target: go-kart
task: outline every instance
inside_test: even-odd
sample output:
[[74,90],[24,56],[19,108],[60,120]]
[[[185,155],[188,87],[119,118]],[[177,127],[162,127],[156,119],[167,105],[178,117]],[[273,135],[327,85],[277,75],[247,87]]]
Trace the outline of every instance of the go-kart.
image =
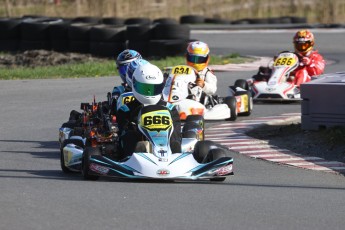
[[[190,180],[195,180],[208,179],[218,181],[223,181],[229,175],[233,175],[233,168],[232,170],[233,159],[227,155],[230,150],[212,142],[200,140],[200,131],[192,132],[196,126],[192,124],[200,124],[200,118],[197,116],[190,120],[189,127],[185,125],[182,134],[182,149],[181,153],[172,153],[170,145],[170,136],[173,130],[172,119],[169,112],[165,107],[156,105],[142,107],[139,117],[137,126],[139,131],[147,139],[138,143],[132,155],[127,158],[120,160],[115,159],[105,151],[103,151],[103,147],[99,145],[94,146],[88,145],[83,148],[74,143],[67,144],[61,151],[63,160],[62,164],[71,171],[81,171],[84,178],[88,180],[95,180],[102,176],[138,179]],[[76,161],[79,167],[75,169]]]
[[163,92],[163,96],[164,100],[174,104],[179,112],[181,120],[184,120],[188,115],[197,114],[204,116],[204,120],[231,120],[233,121],[237,119],[238,114],[246,115],[250,115],[252,110],[252,99],[250,91],[237,87],[233,87],[232,90],[233,94],[226,97],[219,97],[216,95],[207,95],[203,92],[201,87],[198,86],[194,83],[198,77],[196,72],[192,67],[184,65],[179,65],[174,67],[164,69],[169,72],[165,73],[166,83]]
[[285,51],[280,53],[273,63],[272,69],[266,68],[261,67],[258,74],[253,77],[253,81],[251,86],[251,90],[253,95],[253,101],[300,101],[300,91],[294,83],[292,73],[300,64],[298,56],[294,52]]
[[[73,110],[70,115],[69,121],[65,123],[59,128],[60,158],[61,167],[63,171],[67,173],[73,171],[80,171],[80,160],[85,147],[86,146],[102,146],[102,149],[109,154],[115,153],[118,140],[118,130],[116,122],[113,116],[109,114],[109,109],[108,102],[95,102],[91,104],[87,103],[81,103],[81,109],[83,109],[82,113]],[[63,149],[69,150],[67,154],[63,154]]]

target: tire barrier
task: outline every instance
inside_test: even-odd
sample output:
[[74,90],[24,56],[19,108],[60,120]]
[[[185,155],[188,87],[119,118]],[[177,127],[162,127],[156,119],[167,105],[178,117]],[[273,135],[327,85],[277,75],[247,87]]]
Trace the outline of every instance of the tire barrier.
[[21,21],[20,19],[0,18],[0,51],[15,51],[19,49],[20,41],[20,29]]
[[[27,15],[20,18],[0,18],[0,51],[11,51],[41,49],[65,52],[92,53],[90,54],[103,57],[114,57],[124,49],[129,48],[134,49],[141,53],[144,57],[154,57],[158,58],[172,56],[183,55],[186,47],[190,40],[190,29],[205,28],[205,25],[225,25],[224,27],[245,28],[252,24],[256,27],[261,24],[265,25],[270,24],[280,28],[286,24],[290,29],[294,23],[297,28],[309,26],[305,17],[292,17],[288,16],[267,18],[262,18],[252,19],[248,18],[232,21],[219,18],[208,18],[198,15],[187,15],[181,16],[179,22],[172,18],[160,18],[153,20],[144,17],[130,18],[126,19],[114,17],[102,18],[95,17],[55,18],[33,15]],[[317,25],[317,27],[328,28],[344,28],[343,24],[334,24],[330,25]]]

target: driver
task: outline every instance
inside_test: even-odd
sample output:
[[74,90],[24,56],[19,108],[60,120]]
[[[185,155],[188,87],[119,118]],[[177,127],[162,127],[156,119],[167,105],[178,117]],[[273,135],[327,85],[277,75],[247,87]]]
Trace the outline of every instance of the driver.
[[193,67],[197,72],[199,77],[197,79],[195,84],[202,88],[203,92],[208,95],[212,95],[216,93],[217,87],[217,78],[212,71],[208,66],[210,59],[209,54],[210,50],[207,44],[203,42],[199,41],[195,41],[188,44],[186,56],[186,61],[187,65]]
[[126,80],[126,76],[129,65],[134,61],[141,59],[142,59],[142,56],[138,52],[134,50],[126,49],[119,54],[116,59],[116,67],[120,76],[122,80],[122,82],[120,86],[116,86],[113,88],[112,95],[114,97],[118,96],[124,92],[128,92],[132,90],[131,89]]
[[117,120],[120,133],[120,139],[121,159],[131,155],[135,150],[136,144],[144,137],[137,130],[137,121],[140,110],[142,108],[146,105],[161,105],[166,107],[170,111],[173,121],[174,129],[170,140],[170,144],[173,153],[181,152],[181,123],[178,111],[175,106],[162,100],[162,92],[164,85],[164,78],[160,69],[156,66],[148,62],[147,64],[138,66],[133,73],[132,84],[132,90],[135,98],[136,99],[120,107],[117,114]]
[[325,61],[323,57],[315,50],[313,50],[314,46],[314,37],[313,33],[308,30],[300,30],[293,36],[293,42],[295,49],[296,54],[300,57],[300,65],[295,71],[294,75],[295,77],[294,82],[297,87],[300,87],[300,84],[310,81],[312,76],[319,75],[324,72],[325,65]]

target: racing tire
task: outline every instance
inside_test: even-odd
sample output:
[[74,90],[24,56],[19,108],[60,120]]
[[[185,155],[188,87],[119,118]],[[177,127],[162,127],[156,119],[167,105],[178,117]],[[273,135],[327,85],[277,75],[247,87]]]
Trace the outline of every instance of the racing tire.
[[137,17],[135,18],[129,18],[125,19],[124,24],[127,25],[151,25],[152,23],[151,19],[147,17]]
[[124,18],[112,17],[107,17],[102,19],[102,23],[108,25],[126,25],[124,24],[125,20]]
[[195,145],[193,155],[195,159],[198,163],[204,163],[204,162],[208,155],[210,150],[216,146],[218,145],[212,141],[208,140],[204,140],[202,141],[198,141]]
[[239,79],[237,80],[236,80],[234,84],[235,88],[238,87],[239,87],[245,90],[249,90],[249,86],[247,81],[243,79]]
[[246,112],[241,113],[240,115],[247,116],[248,116],[252,113],[253,105],[253,99],[252,95],[250,91],[239,91],[235,93],[235,96],[247,95],[248,99],[247,101],[247,105],[246,105],[248,109],[248,111]]
[[82,164],[82,174],[84,179],[87,180],[92,180],[94,181],[99,179],[99,176],[95,175],[91,175],[89,172],[89,169],[90,163],[89,159],[91,155],[99,155],[101,154],[99,149],[98,148],[90,147],[86,147],[83,153]]
[[237,102],[235,97],[228,97],[224,98],[224,103],[227,104],[230,110],[230,118],[229,118],[226,120],[234,121],[236,120],[238,115],[237,108]]
[[64,162],[65,158],[64,160],[63,148],[68,144],[74,144],[83,148],[84,147],[84,143],[81,140],[77,139],[67,139],[63,141],[62,146],[60,150],[60,165],[63,172],[67,174],[72,173],[73,173],[73,171],[69,169],[69,168],[65,166]]
[[205,22],[205,17],[200,15],[184,15],[180,17],[180,24],[201,24]]
[[[224,150],[222,149],[211,149],[209,152],[209,153],[207,157],[208,162],[214,161],[223,157],[226,157],[226,154]],[[225,177],[214,177],[216,178],[211,178],[210,181],[217,181],[221,182],[225,180],[227,178]]]

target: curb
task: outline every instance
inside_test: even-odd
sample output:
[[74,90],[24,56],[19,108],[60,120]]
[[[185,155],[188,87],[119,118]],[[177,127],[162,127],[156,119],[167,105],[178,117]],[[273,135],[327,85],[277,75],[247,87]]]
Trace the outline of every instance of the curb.
[[228,148],[248,157],[256,159],[260,159],[274,163],[289,166],[311,170],[337,174],[345,174],[345,163],[336,161],[329,161],[319,157],[309,156],[299,154],[286,149],[280,148],[274,145],[270,145],[268,141],[257,139],[246,135],[247,131],[257,128],[259,128],[264,125],[270,125],[296,122],[300,120],[300,114],[292,113],[287,113],[279,116],[261,117],[251,120],[233,123],[225,123],[208,128],[205,134],[206,138],[228,147]]

